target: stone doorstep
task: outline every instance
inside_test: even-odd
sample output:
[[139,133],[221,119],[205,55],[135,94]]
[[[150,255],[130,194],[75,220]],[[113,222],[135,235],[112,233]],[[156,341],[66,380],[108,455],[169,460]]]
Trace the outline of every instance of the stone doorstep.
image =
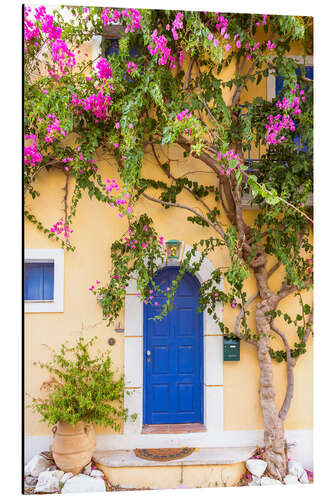
[[119,468],[122,467],[145,467],[156,466],[163,467],[185,465],[183,466],[200,465],[227,465],[244,462],[252,456],[257,447],[253,446],[251,447],[230,447],[208,448],[199,448],[197,452],[195,451],[190,455],[184,458],[165,462],[145,460],[137,457],[133,450],[96,450],[92,459],[97,463],[103,466]]
[[142,429],[141,434],[182,434],[187,433],[206,432],[206,428],[204,424],[196,423],[191,423],[189,424],[155,424],[143,425]]

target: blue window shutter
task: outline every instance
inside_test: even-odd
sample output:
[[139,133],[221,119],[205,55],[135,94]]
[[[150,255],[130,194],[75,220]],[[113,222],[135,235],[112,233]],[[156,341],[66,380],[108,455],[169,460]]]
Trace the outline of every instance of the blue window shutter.
[[43,293],[43,275],[41,265],[37,263],[25,263],[25,272],[24,295],[24,300],[41,300]]
[[[283,80],[282,76],[278,75],[277,74],[275,81],[275,95],[278,96],[281,92],[283,88]],[[310,79],[313,80],[313,66],[305,66],[305,76]],[[296,74],[300,76],[301,72],[300,68],[296,68]],[[306,86],[301,87],[306,89]]]
[[[283,86],[283,80],[282,76],[278,75],[277,74],[275,81],[275,89],[276,97],[277,97],[282,94]],[[313,66],[305,66],[305,76],[310,79],[313,80]],[[300,140],[299,136],[295,136],[294,143],[298,146],[299,146]],[[300,76],[301,72],[300,68],[296,68],[296,74]],[[302,147],[302,151],[307,152],[308,149],[306,145]],[[300,88],[306,89],[308,85],[304,85]],[[297,119],[295,122],[297,126]]]
[[136,57],[140,57],[141,55],[137,47],[138,46],[134,46],[133,48],[129,50],[130,57],[132,58]]
[[54,263],[47,263],[43,264],[43,300],[53,300],[54,296]]
[[[119,54],[119,39],[111,39],[108,43],[108,45],[105,50],[105,54],[106,56],[110,55],[110,56]],[[133,47],[133,48],[129,50],[129,54],[131,58],[138,57],[140,56],[140,52],[136,46]]]
[[310,79],[313,80],[313,66],[306,66],[305,71],[305,76]]
[[[109,39],[107,46],[105,50],[105,56],[119,55],[119,39],[111,39],[110,41]],[[140,57],[140,53],[136,45],[133,48],[129,50],[129,54],[130,58]],[[133,82],[133,81],[126,72],[127,71],[124,71],[123,76],[128,82]]]
[[279,75],[277,75],[275,81],[275,95],[278,96],[281,92],[283,88],[283,78]]
[[30,262],[24,264],[24,300],[54,300],[54,263],[46,263]]
[[110,55],[110,56],[119,54],[119,39],[112,39],[108,44],[107,48],[105,50],[105,54],[106,56]]

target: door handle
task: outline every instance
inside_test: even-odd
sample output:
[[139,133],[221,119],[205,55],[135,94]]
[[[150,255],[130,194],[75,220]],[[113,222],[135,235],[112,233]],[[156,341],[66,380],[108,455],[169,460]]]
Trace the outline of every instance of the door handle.
[[151,351],[149,350],[147,350],[146,353],[147,356],[150,356],[151,355]]

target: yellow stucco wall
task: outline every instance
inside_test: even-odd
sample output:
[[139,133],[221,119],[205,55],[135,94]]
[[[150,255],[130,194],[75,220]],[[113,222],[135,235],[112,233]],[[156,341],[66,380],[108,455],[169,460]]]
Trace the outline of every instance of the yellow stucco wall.
[[242,475],[245,471],[245,463],[241,462],[236,464],[220,465],[176,466],[162,466],[146,467],[142,466],[134,468],[124,467],[109,467],[98,464],[98,468],[104,472],[106,478],[114,485],[131,488],[143,488],[160,489],[177,488],[181,484],[188,488],[200,488],[219,487],[236,486],[239,482]]
[[[25,391],[34,396],[38,395],[41,384],[48,376],[32,363],[48,359],[48,351],[43,344],[56,348],[66,340],[74,342],[81,333],[86,339],[96,335],[98,339],[97,347],[102,350],[110,349],[115,367],[122,373],[124,361],[123,334],[115,333],[113,327],[107,328],[101,317],[101,309],[95,298],[87,289],[98,279],[103,283],[108,277],[110,247],[112,242],[123,234],[127,226],[126,221],[119,218],[112,208],[82,195],[74,221],[71,241],[76,247],[75,253],[65,251],[64,313],[27,313],[25,319]],[[224,430],[247,430],[263,428],[258,396],[259,372],[255,348],[241,342],[241,362],[226,362],[222,365],[224,384]],[[299,359],[295,372],[295,393],[286,422],[286,429],[312,429],[312,340],[310,340],[307,354]],[[201,228],[186,222],[187,213],[178,209],[165,210],[161,207],[146,200],[138,203],[136,207],[137,213],[148,211],[156,223],[156,228],[165,239],[177,238],[190,245],[202,238],[214,235],[211,229]],[[27,199],[27,205],[46,227],[51,227],[63,214],[63,204],[65,177],[59,170],[53,170],[48,173],[41,173],[36,181],[36,187],[42,194],[36,200]],[[172,168],[185,173],[191,170],[208,171],[196,175],[201,182],[210,183],[211,176],[207,169],[200,161],[192,159],[183,160],[181,148],[173,147],[168,152]],[[48,239],[28,221],[25,226],[25,248],[60,248],[57,244]],[[274,378],[277,406],[282,404],[286,386],[286,363],[274,364]],[[50,433],[47,423],[39,423],[39,417],[26,408],[25,429],[26,435],[46,435]],[[143,175],[159,178],[160,174],[151,153],[148,149],[144,161]],[[107,161],[97,157],[101,178],[112,177],[117,178],[116,169],[111,160]],[[229,258],[224,248],[208,256],[215,266],[227,265]],[[285,310],[294,317],[298,308],[297,298],[288,297]],[[236,312],[226,307],[224,313],[224,320],[227,326],[233,326]],[[281,271],[271,277],[271,284],[274,290],[278,289],[281,282]],[[266,97],[266,83],[263,79],[255,94]],[[250,295],[255,289],[255,284],[252,277],[246,286]],[[111,349],[106,340],[111,336],[116,338],[116,343]],[[244,218],[251,220],[256,214],[252,211],[247,211]],[[179,200],[185,202],[190,199],[186,193]],[[123,325],[124,319],[122,314],[119,320]],[[251,97],[251,88],[245,98]],[[274,345],[280,345],[276,338]],[[106,432],[102,428],[96,432]],[[280,325],[287,331],[285,324]],[[227,223],[223,215],[222,222]]]

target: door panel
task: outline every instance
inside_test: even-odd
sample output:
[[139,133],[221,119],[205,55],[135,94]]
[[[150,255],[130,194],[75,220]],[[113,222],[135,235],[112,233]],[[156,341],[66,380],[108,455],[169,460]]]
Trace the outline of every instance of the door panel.
[[[162,304],[165,298],[156,296],[154,300],[158,305],[148,304],[144,306],[144,412],[143,419],[145,424],[182,423],[203,422],[203,354],[202,313],[197,312],[199,301],[199,291],[200,285],[197,279],[186,273],[180,283],[175,298],[173,310],[161,321],[149,319],[160,313]],[[177,276],[178,268],[174,267],[161,269],[156,278],[159,287],[165,290]]]

